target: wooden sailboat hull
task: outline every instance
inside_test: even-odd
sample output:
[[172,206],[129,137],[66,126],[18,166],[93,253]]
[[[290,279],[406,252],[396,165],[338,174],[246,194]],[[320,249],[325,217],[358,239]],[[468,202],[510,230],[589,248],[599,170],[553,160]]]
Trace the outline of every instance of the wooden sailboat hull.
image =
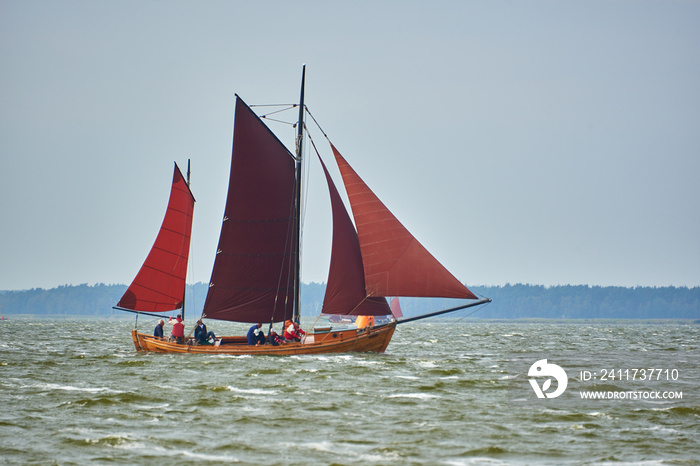
[[261,346],[249,346],[245,337],[238,336],[222,337],[220,346],[181,344],[167,341],[132,330],[132,338],[137,351],[176,353],[220,354],[241,355],[295,355],[358,352],[371,352],[384,353],[395,331],[396,321],[366,330],[353,329],[337,331],[329,331],[308,335],[304,343],[293,342],[278,346],[267,345]]

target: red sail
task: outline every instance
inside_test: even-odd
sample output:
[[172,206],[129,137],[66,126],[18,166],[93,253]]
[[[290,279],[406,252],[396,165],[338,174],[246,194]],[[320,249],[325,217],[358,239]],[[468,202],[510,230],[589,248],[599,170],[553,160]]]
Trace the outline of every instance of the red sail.
[[333,145],[331,145],[348,194],[356,224],[365,272],[365,282],[368,296],[385,296],[444,297],[478,299],[432,256],[391,213],[347,163]]
[[386,299],[379,297],[368,297],[366,292],[363,266],[360,248],[356,232],[335,185],[332,180],[322,159],[321,164],[323,168],[329,188],[333,217],[333,235],[330,267],[322,311],[325,314],[354,315],[387,315],[391,313]]
[[207,317],[222,320],[245,322],[283,321],[291,318],[293,305],[293,273],[295,226],[294,214],[295,192],[295,162],[293,156],[242,100],[237,97],[231,165],[228,193],[219,243],[203,313]]
[[117,305],[122,308],[143,312],[164,312],[182,308],[184,296],[194,204],[195,200],[190,191],[188,186],[179,169],[175,163],[172,186],[167,210],[162,225],[152,248],[139,272]]
[[398,297],[394,297],[391,301],[390,305],[391,311],[392,316],[397,319],[403,317],[402,311],[400,305]]

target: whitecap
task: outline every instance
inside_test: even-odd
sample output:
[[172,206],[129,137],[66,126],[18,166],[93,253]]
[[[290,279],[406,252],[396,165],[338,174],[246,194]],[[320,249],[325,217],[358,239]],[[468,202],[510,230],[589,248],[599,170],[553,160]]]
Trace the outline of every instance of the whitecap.
[[442,462],[447,465],[459,466],[474,465],[483,465],[481,464],[490,465],[504,465],[511,464],[501,461],[490,458],[484,457],[473,457],[468,459],[460,460],[450,460]]
[[160,403],[162,404],[154,405],[134,404],[133,406],[138,409],[146,411],[159,411],[170,407],[170,403]]
[[659,465],[668,464],[663,460],[646,460],[648,461],[632,462],[608,462],[599,463],[597,464],[604,465],[627,466],[646,466]]
[[225,359],[244,359],[251,358],[254,356],[250,355],[244,355],[224,354],[218,354],[213,357],[215,357]]
[[660,426],[655,426],[647,428],[643,428],[640,430],[653,431],[657,431],[662,433],[666,433],[681,434],[678,430],[666,427]]
[[364,360],[359,360],[355,362],[357,363],[356,364],[363,366],[371,366],[383,364],[383,362],[382,361]]
[[240,459],[226,455],[216,455],[193,452],[188,450],[174,450],[167,449],[161,446],[147,446],[146,444],[139,442],[132,442],[123,444],[115,445],[115,448],[129,450],[148,449],[162,455],[176,457],[181,456],[199,460],[212,461],[226,463],[240,462]]
[[400,460],[401,458],[397,453],[393,452],[386,454],[382,455],[374,454],[362,454],[358,455],[358,459],[359,459],[365,462],[376,463],[380,463],[384,461]]
[[236,387],[230,386],[226,386],[227,390],[238,393],[258,395],[274,395],[280,393],[276,390],[268,390],[255,388],[253,389],[241,389]]
[[409,398],[424,399],[428,399],[437,398],[437,396],[423,393],[411,393],[407,394],[398,394],[390,395],[386,398]]
[[41,384],[36,387],[43,388],[51,390],[58,390],[73,391],[95,393],[103,392],[118,393],[123,393],[122,391],[114,390],[107,387],[77,387],[66,385],[61,385],[51,383],[47,384]]
[[218,455],[206,454],[198,453],[184,450],[179,453],[186,457],[202,460],[211,461],[216,461],[226,463],[235,462],[239,462],[241,461],[237,458],[226,455]]
[[335,452],[334,444],[330,442],[309,442],[305,443],[299,444],[301,447],[317,451],[330,452]]

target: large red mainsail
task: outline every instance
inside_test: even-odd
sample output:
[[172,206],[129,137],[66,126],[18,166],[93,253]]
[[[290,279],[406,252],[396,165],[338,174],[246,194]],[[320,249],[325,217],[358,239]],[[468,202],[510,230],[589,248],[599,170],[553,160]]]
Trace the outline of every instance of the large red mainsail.
[[193,213],[195,200],[176,163],[167,210],[162,224],[154,244],[144,263],[133,281],[117,305],[120,308],[142,312],[164,312],[179,309],[183,307]]
[[244,322],[283,321],[292,317],[294,293],[293,280],[294,246],[296,226],[294,213],[295,199],[295,159],[289,151],[239,97],[236,102],[232,155],[228,194],[218,248],[202,316],[222,320]]
[[367,295],[384,297],[399,296],[460,298],[478,299],[430,254],[396,218],[376,196],[344,159],[331,143],[331,147],[342,176],[354,216],[363,262]]

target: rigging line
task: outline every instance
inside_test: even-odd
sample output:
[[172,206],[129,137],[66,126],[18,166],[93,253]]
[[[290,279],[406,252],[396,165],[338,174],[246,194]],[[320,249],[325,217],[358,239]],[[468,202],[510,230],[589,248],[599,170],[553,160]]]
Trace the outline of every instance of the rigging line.
[[[310,328],[312,332],[321,317],[322,314],[319,314],[314,321],[311,326],[306,328]],[[304,335],[304,338],[306,338],[306,335]]]
[[[307,198],[301,194],[301,187],[303,187],[303,179],[304,173],[299,169],[299,178],[295,180],[295,190],[298,194],[293,205],[295,215],[298,211],[299,218],[296,219],[296,227],[292,233],[292,238],[295,242],[296,246],[294,263],[290,260],[288,264],[288,271],[287,292],[290,288],[290,279],[292,289],[295,294],[292,306],[292,314],[291,318],[294,319],[295,315],[301,316],[301,277],[303,264],[301,259],[303,244],[303,227],[305,216],[305,207],[303,204]],[[297,164],[301,164],[304,157],[303,152],[299,151],[299,144],[303,144],[303,130],[300,137],[298,133],[294,136],[297,158],[295,158]],[[296,131],[299,120],[292,126]],[[297,309],[293,308],[296,304],[300,307]],[[301,120],[302,126],[304,121],[302,116]],[[289,291],[286,299],[289,300]],[[295,173],[297,173],[297,168],[295,165]],[[301,205],[297,206],[298,201]],[[297,302],[297,296],[300,296]],[[284,308],[287,309],[287,303]]]
[[305,124],[306,132],[307,136],[319,160],[322,162],[322,158],[312,137],[310,131],[308,131],[308,127],[307,129]]
[[[284,258],[279,272],[277,288],[275,294],[275,298],[271,318],[271,322],[274,321],[274,316],[275,316],[277,307],[279,294],[281,287],[281,282],[284,270]],[[285,304],[285,309],[287,309],[289,292],[289,278],[291,274],[291,270],[292,262],[290,253],[289,257],[287,274],[288,278],[286,283]],[[293,222],[288,222],[287,233],[285,239],[285,250],[283,256],[283,258],[287,256],[288,250],[290,243]],[[294,218],[295,202],[291,202],[290,205],[290,210],[289,214],[290,218]],[[295,181],[295,186],[296,184],[298,181]]]
[[294,108],[298,107],[298,103],[291,104],[285,103],[287,104],[263,104],[249,105],[250,108],[261,107],[285,107]]
[[[284,258],[282,264],[279,271],[278,282],[276,290],[272,313],[271,315],[270,328],[272,327],[276,313],[279,300],[279,295],[282,285],[281,281],[284,273]],[[287,272],[287,280],[285,284],[285,296],[284,309],[286,310],[288,307],[290,280],[292,276],[292,265],[291,254],[289,254],[289,258]],[[293,226],[294,222],[288,222],[288,225],[285,240],[285,251],[284,257],[290,252],[288,249],[293,238]],[[294,202],[290,203],[290,207],[289,218],[294,218],[294,214],[296,202],[296,197],[294,197]],[[297,125],[274,119],[267,119],[270,121],[277,121],[281,123],[288,124],[293,127]],[[288,110],[297,107],[297,104],[291,105],[287,104],[288,108],[279,111]],[[296,192],[296,184],[301,181],[296,179],[294,188]],[[297,250],[296,254],[300,254],[302,252]],[[298,218],[299,223],[303,221]]]
[[[264,119],[268,121],[275,122],[295,127],[297,125],[293,122],[286,121],[268,117],[271,115],[274,115],[279,113],[294,109],[294,108],[298,107],[298,104],[279,104],[275,105],[258,105],[257,107],[275,107],[284,106],[284,108],[277,110],[258,116],[260,119]],[[250,106],[255,107],[257,106]]]
[[[307,172],[301,176],[306,176],[307,182],[305,188],[305,192],[302,198],[301,218],[297,219],[301,228],[297,229],[299,237],[299,250],[295,252],[300,256],[302,255],[303,241],[303,227],[305,222],[306,210],[308,198],[310,165],[307,163],[305,168]],[[287,285],[286,287],[287,291],[285,301],[285,309],[287,308],[289,293],[290,280],[292,276],[292,262],[290,259],[289,264]],[[312,139],[305,123],[303,123],[303,132],[310,141]],[[306,147],[307,155],[306,159],[309,160],[308,155],[310,149]],[[301,269],[304,263],[300,263],[300,277],[301,275]],[[297,183],[301,183],[301,180],[296,180]],[[281,270],[280,273],[280,277],[279,281],[281,282]],[[301,283],[295,285],[301,287]],[[273,311],[273,316],[276,309],[276,307]],[[296,123],[292,126],[296,128]],[[304,158],[302,153],[301,155],[302,159]],[[281,287],[281,283],[277,286]],[[294,208],[294,203],[291,207]],[[301,315],[301,310],[298,311]],[[288,233],[289,235],[289,227],[288,229]]]
[[281,120],[270,118],[265,117],[267,116],[262,116],[259,118],[264,119],[267,121],[275,122],[287,125],[294,127],[297,125],[294,123],[289,122]]
[[[305,175],[306,182],[304,186],[305,190],[303,197],[302,208],[302,216],[301,223],[302,227],[300,235],[302,237],[299,239],[303,239],[303,230],[307,208],[309,187],[311,179],[310,178],[310,163],[311,159],[307,156],[310,154],[310,149],[307,144],[306,150],[307,152],[306,154]],[[304,132],[307,138],[311,141],[311,136],[305,123],[304,125]]]
[[308,107],[305,106],[305,109],[308,114],[312,119],[318,128],[327,140],[330,142],[330,140],[327,135],[313,115],[311,113],[308,108]]
[[[156,314],[148,312],[133,310],[120,307],[116,306],[113,306],[112,309],[124,312],[128,312],[136,314],[147,315],[160,318],[164,317],[164,313],[169,312],[174,312],[178,311],[179,313],[179,310],[175,309],[173,310],[163,311],[163,314]],[[172,315],[168,317],[172,318]]]
[[[483,294],[475,292],[471,290],[473,294],[474,294],[480,298],[484,299],[485,298],[487,297],[483,295]],[[466,287],[466,284],[463,285]]]
[[[285,300],[284,304],[285,314],[289,304],[290,279],[291,280],[294,287],[293,270],[292,271],[293,264],[292,255],[288,248],[290,247],[295,234],[294,222],[288,222],[287,232],[285,240],[285,255],[290,252],[289,257],[287,271],[287,280],[285,284]],[[278,298],[281,287],[281,282],[284,270],[284,262],[283,262],[278,279],[278,286],[276,291],[275,302],[271,319],[274,319],[276,312],[278,302]],[[293,200],[290,204],[289,218],[295,218],[296,202],[296,196],[294,196]],[[301,181],[295,179],[294,190],[296,193],[296,185]],[[295,251],[296,254],[300,254],[302,251]],[[301,218],[296,220],[301,222]]]
[[461,322],[468,317],[481,310],[485,307],[491,304],[491,302],[487,302],[482,306],[477,307],[477,308],[461,317],[456,321],[455,320],[454,324],[457,324]]
[[348,316],[352,315],[356,315],[352,313],[361,306],[369,297],[370,296],[366,296],[347,314]]
[[[301,159],[306,159],[307,161],[304,167],[305,171],[301,176],[308,181],[302,186],[306,189],[301,197],[302,197],[300,212],[300,217],[298,220],[300,226],[297,230],[299,237],[299,250],[295,252],[300,256],[302,255],[303,247],[303,235],[305,220],[307,209],[310,175],[310,167],[308,154],[310,153],[310,148],[306,147],[306,157],[302,154],[300,154],[300,160],[296,162],[301,164]],[[311,137],[305,122],[302,122],[303,126],[303,132],[310,141]],[[299,272],[300,278],[302,273],[303,262],[300,261],[299,266]],[[291,277],[292,269],[291,271],[292,261],[289,261],[289,272],[288,277]],[[295,286],[301,287],[301,281]],[[287,291],[289,288],[289,280],[288,278],[287,287]],[[301,183],[303,180],[297,180],[297,183]],[[297,123],[292,126],[296,128]],[[301,315],[301,311],[299,308],[299,315]]]
[[265,118],[269,115],[273,115],[279,113],[290,110],[294,108],[294,106],[290,106],[290,107],[280,109],[260,116],[260,118]]
[[[304,186],[305,190],[302,196],[301,218],[299,219],[300,227],[298,231],[299,237],[299,251],[297,252],[301,257],[303,249],[303,236],[305,220],[307,210],[308,196],[310,181],[310,159],[308,156],[310,149],[307,144],[306,151],[306,157],[302,156],[307,162],[304,167],[306,171],[302,175],[306,181],[303,186]],[[303,132],[310,141],[311,137],[305,122],[303,122]],[[303,264],[300,260],[299,269],[300,282],[297,286],[301,287],[301,279]],[[299,308],[299,315],[301,315],[301,311]]]
[[317,157],[322,160],[320,154],[314,141],[309,132],[307,130],[307,136],[316,153]]

